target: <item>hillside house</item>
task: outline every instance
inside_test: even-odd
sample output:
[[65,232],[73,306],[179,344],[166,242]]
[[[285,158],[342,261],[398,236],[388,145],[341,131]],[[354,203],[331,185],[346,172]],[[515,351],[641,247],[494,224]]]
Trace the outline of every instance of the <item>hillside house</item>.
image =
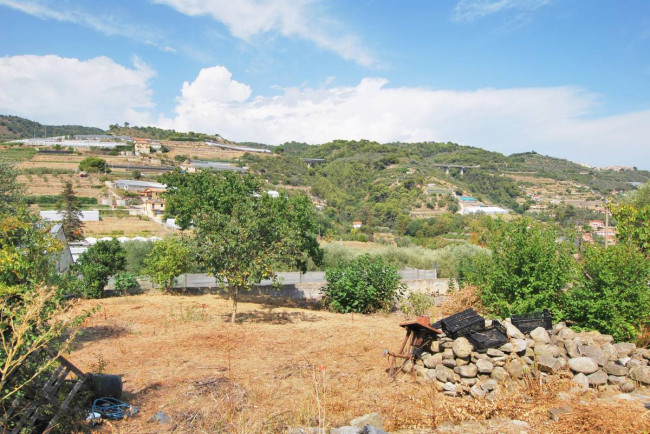
[[590,220],[588,223],[589,227],[594,231],[596,231],[600,229],[605,227],[605,222],[602,220]]
[[353,227],[354,229],[358,229],[362,227],[363,222],[359,221],[354,221],[353,223]]
[[164,214],[165,210],[165,202],[162,200],[152,199],[154,200],[146,200],[144,203],[144,212],[147,216],[151,218],[160,217]]
[[113,182],[114,189],[115,188],[141,193],[148,188],[166,188],[166,185],[160,183],[154,182],[134,180],[130,180],[120,179]]
[[149,139],[135,138],[133,139],[134,143],[134,151],[136,156],[152,154],[151,153],[151,142]]
[[157,200],[162,201],[163,199],[162,195],[165,191],[166,193],[166,188],[163,188],[147,187],[141,194],[144,200]]

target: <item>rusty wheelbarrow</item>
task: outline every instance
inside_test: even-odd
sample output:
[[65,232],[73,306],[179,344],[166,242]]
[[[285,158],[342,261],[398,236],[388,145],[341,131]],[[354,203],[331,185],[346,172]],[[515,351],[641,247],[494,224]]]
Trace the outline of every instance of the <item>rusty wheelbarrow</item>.
[[[397,373],[405,366],[407,362],[413,360],[419,356],[423,348],[433,340],[443,333],[443,331],[430,326],[430,317],[426,316],[419,316],[416,320],[403,323],[399,326],[406,329],[406,335],[398,352],[386,351],[388,356],[390,365],[388,371],[391,376],[395,377]],[[397,359],[404,359],[399,367],[397,367]]]

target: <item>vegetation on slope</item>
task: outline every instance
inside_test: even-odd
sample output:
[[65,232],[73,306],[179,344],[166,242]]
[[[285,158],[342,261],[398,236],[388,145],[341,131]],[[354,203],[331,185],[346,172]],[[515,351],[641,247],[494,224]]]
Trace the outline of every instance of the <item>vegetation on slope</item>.
[[0,115],[0,140],[12,140],[36,137],[43,137],[47,129],[47,137],[80,134],[104,134],[105,132],[99,128],[74,125],[45,125],[21,117],[8,115]]

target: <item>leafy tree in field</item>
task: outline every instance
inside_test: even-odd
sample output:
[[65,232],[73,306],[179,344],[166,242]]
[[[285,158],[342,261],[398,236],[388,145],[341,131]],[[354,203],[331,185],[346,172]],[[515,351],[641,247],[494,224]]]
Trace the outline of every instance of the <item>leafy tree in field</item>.
[[18,173],[9,162],[0,161],[0,213],[7,213],[9,214],[15,211],[22,201],[23,192],[23,188],[17,181]]
[[99,241],[80,256],[74,267],[82,276],[82,291],[85,296],[91,298],[100,298],[108,281],[109,277],[125,269],[126,263],[126,253],[118,241],[114,239],[110,241]]
[[107,171],[107,164],[105,160],[101,158],[91,156],[86,158],[79,163],[79,169],[83,171],[90,172],[103,172]]
[[327,284],[323,291],[325,301],[329,308],[337,312],[348,313],[348,312],[371,313],[380,310],[388,310],[395,302],[404,289],[400,281],[401,277],[397,271],[397,267],[385,263],[381,257],[372,257],[367,254],[356,258],[347,266],[342,266],[326,269],[326,276]]
[[64,186],[62,193],[62,199],[59,205],[59,209],[62,213],[62,227],[68,241],[78,241],[84,239],[83,225],[81,218],[80,202],[73,190],[71,181],[67,181]]
[[149,276],[156,285],[166,290],[173,288],[175,278],[188,270],[190,257],[190,249],[184,239],[176,237],[168,237],[163,240],[155,243],[151,251],[145,260],[145,265],[144,273]]
[[264,279],[276,279],[273,267],[282,264],[293,266],[304,272],[310,258],[318,265],[322,260],[322,253],[316,239],[317,228],[314,209],[309,199],[305,196],[272,198],[262,191],[262,181],[255,176],[226,173],[203,172],[192,174],[184,174],[179,171],[164,174],[161,181],[168,185],[166,207],[166,212],[177,217],[177,224],[184,228],[194,225],[199,263],[226,287],[233,302],[231,321],[235,322],[238,294],[242,291],[247,290]]
[[537,222],[525,217],[509,222],[494,219],[487,235],[487,246],[491,251],[491,256],[477,256],[473,270],[464,270],[466,282],[479,285],[481,289],[480,294],[483,304],[495,314],[504,317],[514,314],[521,314],[544,308],[552,309],[557,318],[561,316],[565,287],[573,275],[574,268],[568,243],[556,243],[557,231],[551,226]]
[[650,292],[648,285],[650,278],[650,263],[636,247],[627,241],[606,248],[598,245],[587,246],[582,261],[582,274],[578,279],[573,289],[568,292],[567,301],[567,311],[569,318],[575,321],[582,327],[596,329],[603,333],[611,334],[617,340],[633,340],[641,327],[650,325]]

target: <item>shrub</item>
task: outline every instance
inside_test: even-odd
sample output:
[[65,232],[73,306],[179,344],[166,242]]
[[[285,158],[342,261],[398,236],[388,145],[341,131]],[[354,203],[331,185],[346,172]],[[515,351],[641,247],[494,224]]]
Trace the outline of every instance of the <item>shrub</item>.
[[329,308],[335,311],[345,313],[351,312],[366,313],[389,309],[403,291],[404,287],[400,282],[401,277],[394,266],[385,263],[381,257],[372,257],[367,254],[354,259],[347,267],[330,268],[326,270],[327,285],[323,290],[325,301]]
[[435,299],[431,296],[427,294],[416,292],[411,292],[406,299],[402,301],[401,305],[401,309],[405,314],[410,315],[421,316],[426,315],[435,304]]
[[107,170],[107,166],[105,160],[101,158],[91,156],[86,158],[79,163],[79,169],[83,171],[90,172],[103,172]]
[[124,270],[126,262],[126,254],[118,241],[114,239],[110,241],[99,241],[80,256],[78,261],[74,265],[75,271],[79,271],[82,277],[81,293],[88,298],[100,298],[107,283],[110,276]]
[[603,333],[611,334],[617,340],[627,340],[634,339],[640,331],[650,325],[650,292],[647,287],[650,276],[650,264],[638,250],[630,243],[622,243],[606,248],[596,245],[588,246],[584,253],[582,265],[582,274],[567,297],[567,311],[569,318],[577,322],[580,327],[596,329]]
[[482,255],[475,258],[472,265],[464,268],[466,282],[480,286],[480,299],[489,311],[502,317],[548,308],[552,310],[555,317],[562,317],[562,307],[564,296],[564,288],[573,274],[573,264],[568,243],[556,242],[557,234],[556,230],[548,225],[536,222],[529,218],[520,218],[511,222],[496,219],[488,229],[487,243],[492,255]]
[[130,273],[122,272],[114,275],[114,286],[115,290],[120,291],[126,294],[131,291],[138,290],[140,286],[135,275]]

